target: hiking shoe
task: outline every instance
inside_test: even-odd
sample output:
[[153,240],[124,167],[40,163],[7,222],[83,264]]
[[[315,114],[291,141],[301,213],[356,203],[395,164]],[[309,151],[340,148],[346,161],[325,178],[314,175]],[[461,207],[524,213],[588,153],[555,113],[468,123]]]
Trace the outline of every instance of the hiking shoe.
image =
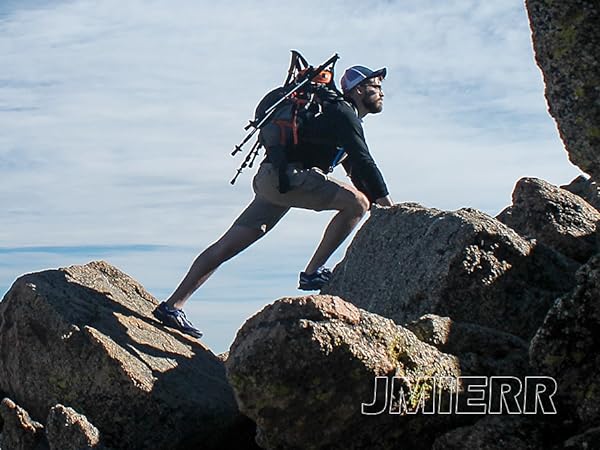
[[183,310],[169,307],[166,302],[162,302],[153,312],[153,315],[161,322],[165,325],[197,338],[201,338],[203,334],[201,331],[194,327],[192,323],[187,319]]
[[330,269],[323,267],[321,267],[311,274],[303,272],[300,273],[298,289],[303,290],[319,290],[325,285],[329,282],[332,273]]

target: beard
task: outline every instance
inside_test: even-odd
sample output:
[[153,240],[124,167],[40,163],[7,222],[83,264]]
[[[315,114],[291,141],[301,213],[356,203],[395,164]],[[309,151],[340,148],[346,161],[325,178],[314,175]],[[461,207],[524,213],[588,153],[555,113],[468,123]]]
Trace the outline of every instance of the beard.
[[372,95],[364,98],[362,100],[363,105],[366,110],[370,113],[378,113],[382,112],[383,108],[383,100],[380,96],[376,95]]

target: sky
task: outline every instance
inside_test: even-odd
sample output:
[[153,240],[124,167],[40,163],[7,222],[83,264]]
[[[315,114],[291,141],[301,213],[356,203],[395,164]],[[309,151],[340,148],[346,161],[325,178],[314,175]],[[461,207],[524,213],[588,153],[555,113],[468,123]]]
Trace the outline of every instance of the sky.
[[[513,185],[523,176],[539,177],[557,185],[568,183],[582,172],[570,163],[545,102],[543,78],[534,60],[529,25],[523,1],[431,0],[378,1],[332,0],[303,7],[297,2],[268,0],[216,2],[184,0],[74,0],[70,1],[0,0],[0,298],[21,274],[103,259],[131,275],[159,300],[168,297],[198,253],[219,237],[252,198],[251,180],[255,170],[247,169],[233,187],[229,183],[244,156],[231,157],[232,148],[244,138],[244,128],[263,94],[284,82],[292,48],[299,51],[315,66],[338,52],[337,81],[347,66],[359,64],[376,69],[387,66],[384,112],[365,118],[364,125],[369,147],[385,178],[394,202],[414,202],[448,211],[470,206],[494,216],[511,203]],[[205,334],[203,340],[216,354],[227,350],[245,320],[279,297],[302,295],[296,288],[299,271],[303,270],[333,212],[292,211],[269,235],[221,268],[186,304],[187,315]],[[331,267],[342,259],[351,236],[330,260]],[[341,167],[333,175],[346,180]]]

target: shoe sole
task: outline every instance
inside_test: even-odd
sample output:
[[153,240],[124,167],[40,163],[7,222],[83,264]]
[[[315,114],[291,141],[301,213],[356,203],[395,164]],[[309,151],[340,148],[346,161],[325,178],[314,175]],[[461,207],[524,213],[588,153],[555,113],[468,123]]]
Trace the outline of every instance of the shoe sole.
[[309,286],[305,286],[299,285],[298,288],[299,290],[308,291],[313,291],[320,290],[326,285],[324,284],[321,286],[317,287]]

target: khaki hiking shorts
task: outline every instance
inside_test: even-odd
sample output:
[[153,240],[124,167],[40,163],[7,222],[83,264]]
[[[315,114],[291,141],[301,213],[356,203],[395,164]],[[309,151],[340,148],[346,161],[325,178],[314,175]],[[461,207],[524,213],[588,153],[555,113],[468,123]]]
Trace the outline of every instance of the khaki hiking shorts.
[[234,225],[239,225],[261,230],[265,233],[271,230],[286,213],[293,207],[318,211],[334,209],[332,203],[339,190],[345,188],[342,182],[330,177],[318,168],[304,169],[292,164],[288,165],[287,172],[291,188],[285,195],[278,191],[279,179],[278,170],[269,163],[262,163],[253,180],[254,199],[234,222]]

